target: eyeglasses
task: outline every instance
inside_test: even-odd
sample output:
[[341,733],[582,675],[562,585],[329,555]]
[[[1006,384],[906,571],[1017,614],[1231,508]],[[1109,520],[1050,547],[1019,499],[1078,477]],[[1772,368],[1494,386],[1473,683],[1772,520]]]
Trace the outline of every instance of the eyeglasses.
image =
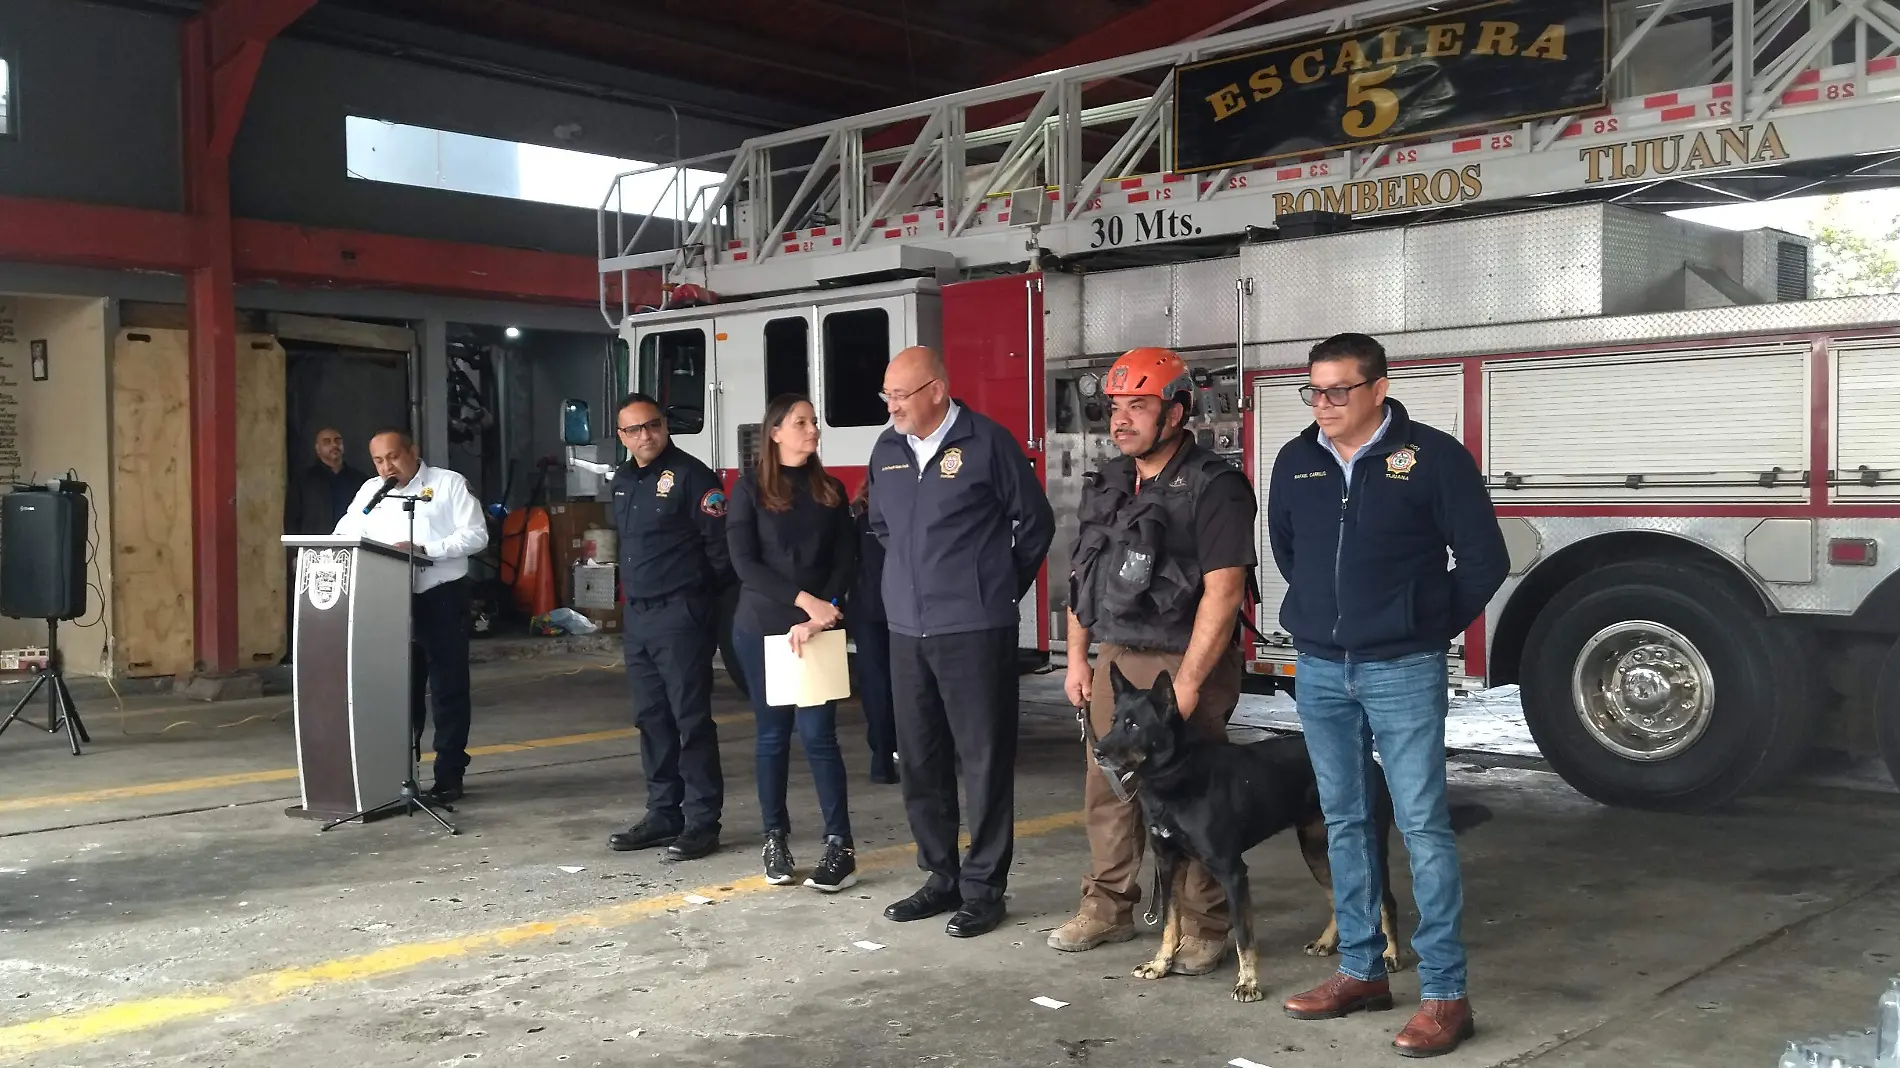
[[664,416],[642,423],[618,428],[619,433],[624,436],[633,437],[644,435],[656,435],[661,432],[665,424]]
[[934,378],[927,381],[916,388],[908,391],[881,391],[878,395],[880,399],[886,403],[901,403],[920,393],[931,385],[935,383],[940,379]]
[[1319,397],[1324,397],[1329,406],[1336,407],[1346,405],[1353,390],[1372,384],[1372,379],[1348,386],[1330,387],[1325,388],[1308,385],[1299,388],[1299,397],[1308,406],[1315,406]]

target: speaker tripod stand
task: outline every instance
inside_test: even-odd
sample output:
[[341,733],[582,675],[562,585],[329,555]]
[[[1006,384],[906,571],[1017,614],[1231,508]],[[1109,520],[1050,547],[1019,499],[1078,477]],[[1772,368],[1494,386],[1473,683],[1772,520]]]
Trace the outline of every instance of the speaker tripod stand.
[[[399,787],[397,797],[361,812],[340,818],[324,824],[319,830],[325,832],[344,823],[360,820],[366,823],[373,817],[387,813],[412,815],[419,809],[453,835],[459,835],[459,829],[443,817],[437,809],[453,812],[453,806],[427,798],[419,788],[416,778],[416,766],[419,761],[419,736],[412,722],[407,775]],[[419,495],[384,494],[388,499],[401,499],[408,519],[409,537],[406,550],[411,591],[415,589],[416,564],[415,531],[415,509],[418,502],[432,499],[433,491],[426,489]]]
[[[17,720],[55,735],[63,729],[68,737],[70,749],[75,757],[81,755],[81,741],[90,745],[91,739],[80,718],[64,678],[58,642],[58,621],[48,619],[48,665],[0,725],[0,733]],[[43,687],[48,689],[48,721],[43,727],[21,714]]]

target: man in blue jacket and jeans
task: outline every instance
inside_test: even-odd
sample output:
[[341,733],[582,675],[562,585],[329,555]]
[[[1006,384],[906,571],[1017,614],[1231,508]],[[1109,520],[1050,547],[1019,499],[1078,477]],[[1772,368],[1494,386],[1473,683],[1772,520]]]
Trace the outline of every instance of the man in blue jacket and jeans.
[[1447,645],[1478,618],[1508,572],[1506,547],[1483,479],[1472,456],[1456,438],[1411,419],[1399,401],[1389,399],[1386,353],[1369,335],[1346,333],[1322,341],[1309,354],[1309,383],[1300,390],[1317,421],[1279,451],[1271,477],[1268,511],[1271,548],[1289,587],[1279,616],[1298,649],[1297,705],[1326,816],[1340,956],[1339,974],[1285,1003],[1290,1017],[1324,1020],[1393,1004],[1382,957],[1387,943],[1379,925],[1380,879],[1369,787],[1377,747],[1410,862],[1420,919],[1413,942],[1420,959],[1421,1007],[1393,1042],[1399,1054],[1419,1058],[1449,1053],[1475,1032],[1466,989],[1466,955],[1461,935],[1462,885],[1446,794]]
[[[1052,508],[1014,433],[952,399],[943,362],[930,348],[914,347],[898,353],[887,366],[882,394],[893,422],[873,447],[868,470],[870,527],[887,549],[881,586],[888,624],[901,786],[921,868],[930,874],[925,887],[884,910],[892,921],[914,921],[956,909],[945,930],[954,937],[975,937],[994,929],[1004,916],[1003,896],[1013,855],[1014,769],[1018,735],[1018,603],[1033,585],[1054,533]],[[960,763],[969,809],[970,847],[959,864],[957,772]]]

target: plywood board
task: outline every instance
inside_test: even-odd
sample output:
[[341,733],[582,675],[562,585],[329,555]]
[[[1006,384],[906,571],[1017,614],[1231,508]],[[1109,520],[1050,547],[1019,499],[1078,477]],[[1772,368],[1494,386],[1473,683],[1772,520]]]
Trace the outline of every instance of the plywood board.
[[286,398],[284,349],[269,335],[240,335],[237,340],[236,408],[239,653],[243,666],[276,664],[286,651],[287,581],[284,550],[280,541],[287,484],[285,438]]
[[125,675],[136,677],[188,674],[194,667],[194,606],[189,425],[188,334],[183,330],[127,329],[118,334],[112,351],[113,575],[116,668]]

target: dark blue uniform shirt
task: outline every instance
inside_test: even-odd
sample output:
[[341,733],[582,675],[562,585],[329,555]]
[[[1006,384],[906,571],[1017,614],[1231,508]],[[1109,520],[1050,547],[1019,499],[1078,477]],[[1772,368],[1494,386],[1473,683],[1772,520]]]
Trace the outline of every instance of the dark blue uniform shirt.
[[883,605],[891,632],[915,638],[1018,626],[1018,601],[1032,588],[1055,533],[1051,506],[1033,467],[1013,433],[959,401],[960,411],[934,456],[920,469],[905,436],[889,428],[877,440],[870,459],[870,524],[886,548],[882,579]]
[[727,499],[719,476],[703,463],[671,444],[644,469],[631,460],[620,467],[614,476],[612,509],[619,539],[620,581],[625,600],[657,598],[680,592],[713,596],[733,581],[725,530]]

